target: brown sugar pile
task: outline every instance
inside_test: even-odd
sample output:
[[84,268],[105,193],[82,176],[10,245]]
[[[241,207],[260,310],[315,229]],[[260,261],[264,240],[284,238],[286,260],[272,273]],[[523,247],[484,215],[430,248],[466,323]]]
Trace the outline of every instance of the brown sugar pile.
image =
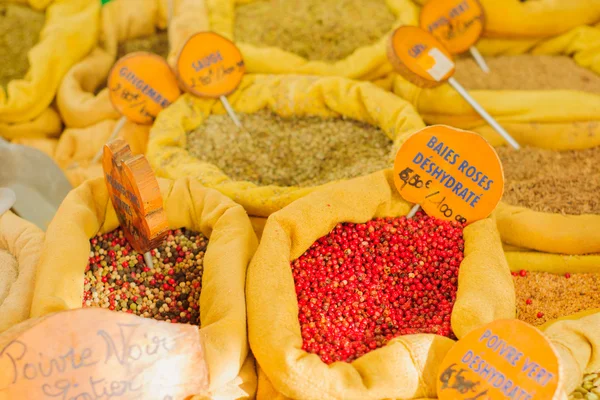
[[38,43],[40,34],[43,28],[45,21],[45,14],[25,6],[13,4],[0,4],[0,87],[6,87],[9,82],[16,79],[22,79],[26,74],[29,68],[28,55],[29,51]]
[[118,47],[117,59],[118,59],[130,53],[141,51],[153,53],[158,55],[166,59],[168,55],[169,51],[168,31],[164,30],[159,30],[154,34],[149,36],[131,39],[121,42]]
[[554,90],[559,89],[584,91],[594,93],[600,93],[600,76],[589,70],[578,65],[572,58],[565,56],[516,55],[510,56],[487,57],[486,61],[492,71],[488,74],[484,73],[471,57],[461,57],[456,62],[456,72],[454,76],[466,89],[477,90]]
[[509,204],[526,207],[536,211],[569,214],[573,215],[588,214],[600,214],[600,147],[582,150],[557,151],[525,147],[517,151],[507,146],[496,149],[504,167],[505,183],[503,201]]
[[519,274],[512,274],[515,287],[517,306],[517,318],[535,326],[541,325],[552,320],[586,310],[600,307],[600,273],[588,273],[559,275],[543,272],[528,272]]
[[238,40],[258,46],[274,46],[301,56],[310,60],[319,60],[332,61],[344,58],[360,47],[370,45],[376,42],[392,28],[395,21],[395,16],[388,7],[385,0],[304,0],[300,1],[280,0],[263,0],[241,5],[236,8],[234,37]]

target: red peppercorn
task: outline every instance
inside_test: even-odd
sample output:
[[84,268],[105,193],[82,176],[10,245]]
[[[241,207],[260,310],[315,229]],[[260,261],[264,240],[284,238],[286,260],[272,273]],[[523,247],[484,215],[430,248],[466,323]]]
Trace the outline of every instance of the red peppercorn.
[[525,277],[527,275],[527,271],[522,269],[522,270],[519,271],[519,275],[522,277]]
[[544,315],[544,313],[540,312],[537,313],[537,318],[542,318]]
[[531,305],[532,303],[532,299],[526,299],[526,303],[527,305]]
[[568,279],[572,276],[571,275],[570,273],[565,273],[565,278]]

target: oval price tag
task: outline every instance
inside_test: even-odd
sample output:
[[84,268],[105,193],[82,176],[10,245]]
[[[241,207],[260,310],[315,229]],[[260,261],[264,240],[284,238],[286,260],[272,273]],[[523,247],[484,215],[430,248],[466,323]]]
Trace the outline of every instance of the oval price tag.
[[482,7],[477,0],[430,0],[423,6],[420,16],[420,26],[425,30],[432,34],[453,54],[458,54],[466,52],[479,40],[484,28],[484,12]]
[[245,72],[245,65],[240,51],[233,42],[213,32],[199,32],[188,39],[180,52],[177,62],[177,69],[179,78],[186,90],[199,97],[218,98],[232,93],[239,85]]
[[522,400],[546,400],[557,399],[560,394],[559,387],[559,359],[552,345],[539,330],[530,325],[518,320],[498,320],[471,332],[458,341],[446,355],[440,367],[440,373],[437,379],[437,391],[439,400],[503,400],[507,399]]
[[394,166],[394,183],[402,197],[408,201],[419,204],[427,214],[442,219],[470,223],[488,216],[495,208],[503,195],[504,181],[502,165],[494,149],[479,134],[440,125],[425,128],[411,135],[402,145],[396,155]]
[[154,54],[143,52],[135,52],[127,55],[118,60],[110,71],[108,80],[109,98],[116,110],[133,122],[141,124],[150,124],[162,109],[174,102],[181,94],[176,77],[165,60]]
[[437,86],[452,76],[455,70],[455,66],[451,55],[445,47],[432,35],[420,28],[412,26],[402,26],[394,31],[388,43],[387,55],[389,60],[393,67],[409,81],[421,87],[432,87]]

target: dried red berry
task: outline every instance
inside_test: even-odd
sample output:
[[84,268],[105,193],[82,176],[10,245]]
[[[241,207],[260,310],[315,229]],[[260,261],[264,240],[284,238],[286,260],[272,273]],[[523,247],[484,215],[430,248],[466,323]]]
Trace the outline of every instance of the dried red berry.
[[527,271],[522,269],[522,270],[519,271],[519,275],[522,277],[525,277],[527,275]]

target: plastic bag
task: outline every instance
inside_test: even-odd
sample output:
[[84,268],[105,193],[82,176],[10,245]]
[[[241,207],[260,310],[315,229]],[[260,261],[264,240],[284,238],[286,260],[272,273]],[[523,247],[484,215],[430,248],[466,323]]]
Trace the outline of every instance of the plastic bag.
[[[376,217],[406,215],[412,206],[402,199],[394,186],[392,171],[388,170],[334,185],[312,193],[274,214],[268,220],[258,249],[248,269],[247,294],[249,338],[252,350],[264,375],[259,376],[259,398],[273,399],[276,392],[293,399],[371,399],[436,397],[436,381],[439,364],[454,342],[446,337],[430,334],[405,335],[391,340],[386,346],[373,351],[350,363],[339,362],[327,365],[316,355],[301,351],[302,340],[298,318],[298,306],[290,262],[298,257],[316,240],[329,232],[339,222],[364,222]],[[459,339],[472,330],[494,320],[515,318],[515,295],[512,281],[493,219],[489,218],[470,225],[464,229],[465,257],[460,267],[457,297],[451,320],[453,330]],[[260,387],[264,382],[270,382],[272,386]]]
[[[120,115],[111,105],[108,94],[108,89],[104,88],[96,96],[95,91],[106,80],[112,66],[116,60],[119,43],[129,39],[152,35],[156,28],[167,29],[167,0],[113,0],[103,6],[101,12],[101,21],[100,44],[85,58],[70,69],[62,82],[57,95],[58,108],[67,126],[78,128],[86,127],[107,119],[118,119]],[[174,14],[169,29],[170,52],[168,60],[172,66],[179,51],[189,37],[194,33],[209,29],[203,2],[191,0],[174,0]]]
[[[96,42],[98,29],[98,15],[101,4],[95,0],[85,0],[39,1],[32,0],[28,3],[35,8],[44,8],[47,4],[45,25],[41,33],[39,43],[32,48],[28,55],[30,66],[29,70],[24,78],[11,81],[7,87],[7,92],[0,88],[0,124],[18,124],[27,123],[36,125],[39,134],[42,124],[36,120],[49,107],[55,95],[61,80],[70,67],[86,55],[92,48]],[[31,135],[26,129],[18,130],[15,125],[9,136]]]
[[35,282],[36,270],[44,239],[44,233],[34,225],[18,217],[11,212],[8,211],[0,216],[0,277],[0,333],[29,318],[30,310]]
[[[247,360],[249,354],[246,333],[245,283],[246,269],[257,245],[257,241],[248,218],[243,208],[217,192],[203,187],[193,180],[183,179],[173,181],[160,179],[159,182],[170,229],[185,227],[202,233],[210,239],[204,262],[203,285],[200,301],[200,308],[202,324],[199,332],[204,344],[210,379],[210,393],[198,394],[202,398],[217,398],[219,393],[237,393],[237,398],[231,394],[230,399],[251,397],[255,389],[251,384],[256,381],[253,362]],[[39,264],[31,316],[36,317],[59,311],[81,307],[83,295],[83,281],[90,250],[89,239],[98,233],[110,232],[118,227],[118,221],[108,195],[104,178],[98,178],[86,182],[71,192],[62,204],[47,231],[47,237]]]
[[[344,78],[325,77],[248,75],[244,78],[240,86],[228,99],[237,113],[254,113],[262,109],[268,109],[281,116],[316,116],[327,117],[342,116],[376,125],[390,138],[398,142],[403,134],[410,134],[424,127],[423,122],[409,103],[369,83],[352,81]],[[315,189],[311,187],[304,188],[273,186],[259,186],[247,181],[233,181],[214,165],[200,161],[190,155],[186,148],[187,132],[196,128],[212,113],[224,114],[225,110],[218,99],[201,99],[185,94],[172,105],[160,113],[151,130],[148,146],[147,157],[158,175],[170,178],[189,176],[197,179],[206,186],[215,188],[232,198],[241,205],[253,216],[267,216]]]

